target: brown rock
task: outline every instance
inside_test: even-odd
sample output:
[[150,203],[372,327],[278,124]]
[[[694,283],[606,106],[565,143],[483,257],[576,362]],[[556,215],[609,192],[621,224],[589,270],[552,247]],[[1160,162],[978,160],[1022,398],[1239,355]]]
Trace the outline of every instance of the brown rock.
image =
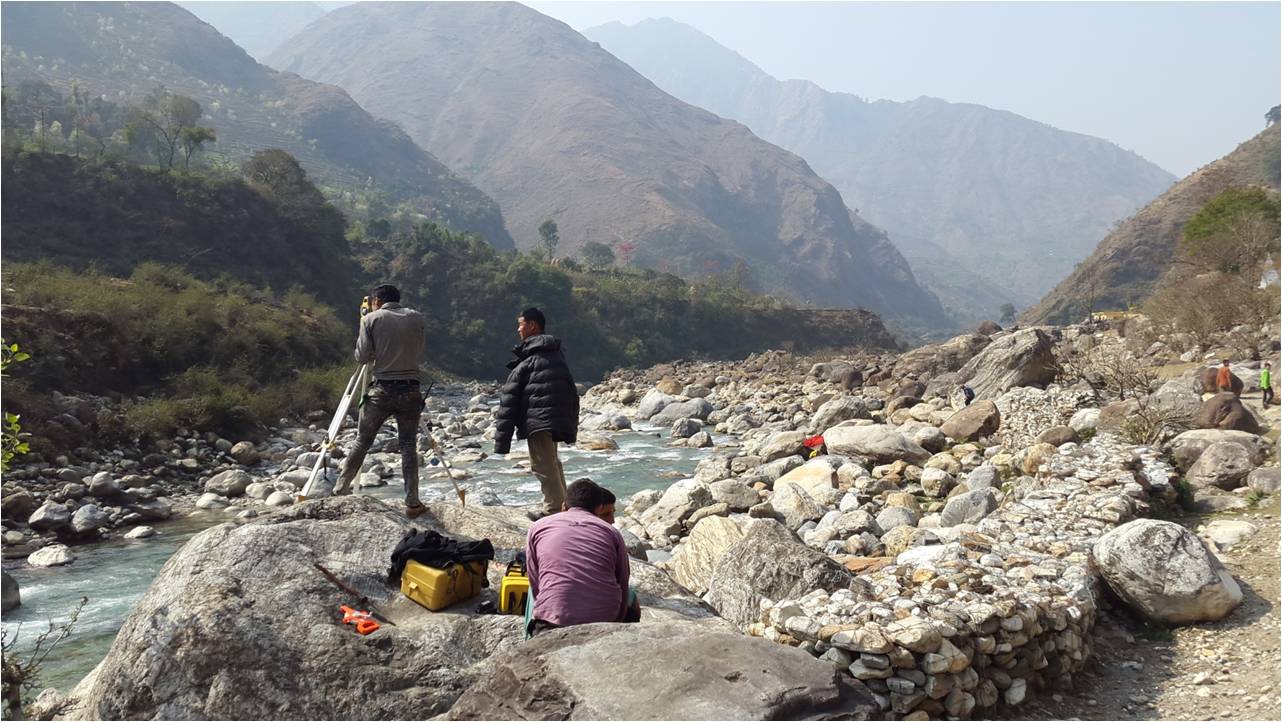
[[1058,426],[1045,429],[1036,439],[1036,443],[1046,443],[1057,447],[1066,443],[1075,443],[1079,440],[1077,434],[1071,427],[1065,426]]
[[1000,428],[1001,420],[1000,413],[995,403],[990,400],[980,400],[952,414],[940,428],[941,432],[954,439],[962,441],[971,441],[993,434]]
[[1203,402],[1193,420],[1194,428],[1212,428],[1243,431],[1250,433],[1260,433],[1260,427],[1252,414],[1245,407],[1237,395],[1231,392],[1221,392]]

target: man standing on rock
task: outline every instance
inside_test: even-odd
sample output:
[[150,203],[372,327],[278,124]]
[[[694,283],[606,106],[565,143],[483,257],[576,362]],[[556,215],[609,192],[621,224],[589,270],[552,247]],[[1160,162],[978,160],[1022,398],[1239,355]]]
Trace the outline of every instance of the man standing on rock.
[[1230,360],[1224,359],[1221,366],[1218,370],[1216,378],[1216,388],[1218,392],[1233,391],[1232,375],[1230,367]]
[[501,390],[494,449],[496,454],[509,454],[513,434],[527,440],[532,470],[540,482],[544,500],[542,511],[529,513],[532,520],[560,511],[566,496],[566,486],[557,448],[559,442],[574,443],[578,436],[579,397],[559,340],[545,333],[546,323],[544,315],[538,308],[528,308],[517,318],[517,331],[522,341],[512,349],[516,358],[507,365],[511,372]]
[[406,513],[411,518],[421,515],[426,509],[419,499],[418,457],[416,443],[420,416],[425,404],[421,391],[419,366],[425,354],[426,336],[426,319],[420,312],[400,305],[400,291],[393,285],[380,285],[370,293],[371,311],[361,319],[354,357],[359,362],[372,364],[372,380],[361,405],[357,442],[344,463],[343,472],[334,490],[335,495],[350,494],[352,485],[379,430],[389,417],[395,417],[404,478]]

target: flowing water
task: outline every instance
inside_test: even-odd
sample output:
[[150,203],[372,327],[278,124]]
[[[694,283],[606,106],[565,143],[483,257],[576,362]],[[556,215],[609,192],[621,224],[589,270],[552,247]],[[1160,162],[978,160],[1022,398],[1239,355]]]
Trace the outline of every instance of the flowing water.
[[[104,657],[134,603],[142,596],[167,559],[193,535],[210,526],[228,521],[226,512],[197,512],[190,517],[154,525],[158,535],[143,540],[116,540],[73,547],[77,560],[68,566],[43,569],[28,567],[23,561],[5,562],[4,567],[20,584],[22,606],[3,616],[3,629],[9,637],[18,634],[17,653],[29,651],[40,633],[67,620],[83,596],[89,598],[69,638],[57,646],[44,662],[40,678],[41,687],[52,686],[66,693]],[[568,481],[587,475],[614,492],[621,503],[638,490],[667,488],[678,475],[690,476],[697,462],[711,451],[667,447],[668,439],[655,437],[656,429],[612,435],[621,449],[608,452],[583,452],[562,446],[560,454]],[[506,459],[490,458],[461,467],[471,476],[465,483],[473,496],[481,490],[494,491],[506,505],[530,504],[541,500],[539,484],[529,471]],[[430,478],[431,466],[424,470],[421,494],[425,501],[455,499],[452,487],[447,480]],[[359,491],[393,503],[402,500],[398,474],[391,485]],[[519,452],[524,444],[516,441],[513,448]]]

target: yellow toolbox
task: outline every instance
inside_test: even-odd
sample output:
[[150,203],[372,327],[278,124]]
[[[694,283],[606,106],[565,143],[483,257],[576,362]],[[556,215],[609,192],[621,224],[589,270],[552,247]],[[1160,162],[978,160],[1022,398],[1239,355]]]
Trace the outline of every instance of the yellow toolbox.
[[479,594],[486,577],[486,562],[481,560],[452,565],[444,569],[432,567],[411,560],[406,563],[401,582],[401,592],[410,599],[432,611],[440,610]]
[[524,614],[530,585],[528,577],[523,574],[515,574],[509,573],[502,578],[499,590],[499,613],[519,615]]

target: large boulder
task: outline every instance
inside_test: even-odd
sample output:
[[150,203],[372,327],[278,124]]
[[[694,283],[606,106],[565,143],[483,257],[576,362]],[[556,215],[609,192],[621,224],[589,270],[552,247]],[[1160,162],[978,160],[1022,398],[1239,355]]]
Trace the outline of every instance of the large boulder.
[[676,482],[666,490],[657,502],[639,515],[638,519],[651,539],[666,544],[669,536],[679,534],[683,531],[682,523],[699,509],[713,503],[710,489],[707,485],[691,479]]
[[991,341],[987,335],[972,333],[961,335],[939,344],[930,345],[911,350],[901,355],[895,363],[893,376],[898,377],[914,376],[920,378],[932,377],[941,373],[956,372],[987,346]]
[[865,402],[860,397],[843,396],[827,401],[818,408],[812,418],[811,427],[818,431],[829,428],[843,421],[851,419],[867,419],[871,418]]
[[810,496],[822,501],[837,485],[837,471],[832,459],[821,455],[789,471],[774,481],[774,487],[776,491],[788,484],[795,484],[805,490]]
[[72,563],[76,559],[76,555],[65,544],[51,544],[40,549],[29,555],[27,559],[28,564],[35,567],[47,567],[60,566]]
[[1210,429],[1233,430],[1251,433],[1260,433],[1260,428],[1256,419],[1235,394],[1230,392],[1220,392],[1204,401],[1193,418],[1193,427],[1201,429]]
[[805,433],[798,431],[781,431],[770,436],[762,446],[758,454],[764,461],[768,462],[802,454],[805,450],[803,442],[806,437]]
[[[393,508],[365,495],[313,500],[240,525],[222,524],[197,534],[174,554],[126,619],[111,648],[88,684],[77,687],[78,717],[90,719],[287,719],[385,719],[442,714],[479,677],[477,666],[501,648],[515,646],[522,637],[519,617],[473,614],[474,600],[438,614],[426,612],[385,582],[389,553],[411,525],[441,529],[430,514],[411,522]],[[340,623],[339,602],[354,604],[312,566],[319,562],[370,600],[391,622],[367,637]]]
[[990,436],[1000,428],[1001,416],[997,405],[991,400],[984,399],[976,402],[953,413],[939,428],[942,433],[956,440],[965,442],[977,440],[982,437]]
[[87,504],[77,509],[72,516],[70,526],[73,533],[79,535],[87,535],[96,533],[99,529],[110,525],[110,516],[94,504]]
[[261,459],[261,455],[256,449],[253,443],[249,441],[240,441],[233,445],[228,453],[240,464],[247,466],[251,466],[258,463]]
[[1204,451],[1189,469],[1185,480],[1195,488],[1215,487],[1227,490],[1231,490],[1240,486],[1253,467],[1250,453],[1244,446],[1228,441],[1223,441],[1212,444]]
[[759,620],[761,598],[776,600],[799,597],[816,589],[831,591],[842,588],[856,588],[857,582],[846,569],[826,555],[801,543],[796,536],[778,522],[770,519],[756,519],[745,525],[744,536],[722,555],[714,568],[705,599],[723,617],[741,626],[745,626]]
[[880,712],[868,689],[838,668],[803,651],[732,632],[711,630],[683,622],[669,625],[597,624],[552,630],[495,659],[484,678],[462,695],[445,717],[457,720],[613,720],[630,719],[681,720],[722,719],[870,719]]
[[7,613],[21,605],[21,598],[19,586],[17,582],[6,570],[0,573],[0,580],[2,580],[2,604],[0,604],[0,611]]
[[1242,600],[1242,592],[1232,576],[1198,537],[1187,529],[1171,522],[1149,519],[1138,519],[1111,530],[1097,541],[1091,553],[1094,564],[1109,587],[1133,608],[1152,619],[1170,624],[1183,624],[1221,619],[1234,609]]
[[924,463],[932,454],[891,426],[874,424],[863,426],[838,426],[824,431],[825,446],[831,454],[852,455],[869,457],[879,463],[887,463],[902,460],[915,464]]
[[724,479],[710,484],[712,499],[714,503],[725,503],[731,512],[744,512],[761,501],[758,492],[737,479]]
[[978,399],[994,399],[1013,388],[1023,386],[1044,387],[1054,380],[1058,366],[1052,350],[1053,344],[1051,336],[1041,328],[1028,328],[995,339],[961,368],[956,374],[956,382],[970,386]]
[[206,493],[210,493],[229,498],[236,497],[244,494],[246,489],[254,480],[249,474],[240,470],[230,470],[219,473],[207,480],[204,487]]
[[635,418],[643,420],[648,420],[661,411],[667,406],[673,403],[680,401],[679,397],[665,393],[657,389],[652,389],[643,397],[639,403]]
[[34,511],[27,522],[31,529],[44,532],[57,532],[67,529],[70,525],[72,514],[66,506],[49,500]]
[[670,431],[670,437],[674,439],[683,439],[691,437],[700,432],[702,428],[701,422],[693,419],[683,417],[672,423]]
[[669,425],[682,418],[705,420],[713,411],[713,406],[704,398],[695,398],[683,401],[676,401],[668,404],[660,411],[649,418],[650,422],[657,425]]
[[770,499],[770,505],[776,516],[782,519],[787,527],[794,530],[811,521],[818,522],[825,514],[827,509],[800,485],[791,483],[776,483],[774,492]]
[[706,593],[714,569],[723,554],[743,537],[744,533],[737,522],[726,517],[712,516],[700,520],[693,528],[689,536],[676,547],[668,566],[675,580],[685,588],[698,595]]
[[1187,471],[1209,447],[1218,442],[1230,442],[1240,445],[1248,452],[1252,465],[1259,464],[1263,459],[1267,450],[1267,442],[1258,435],[1242,431],[1210,429],[1196,429],[1181,433],[1169,442],[1167,447],[1179,470]]
[[0,514],[6,521],[25,522],[31,515],[38,505],[37,499],[29,492],[23,489],[17,489],[12,493],[6,494],[0,502]]

